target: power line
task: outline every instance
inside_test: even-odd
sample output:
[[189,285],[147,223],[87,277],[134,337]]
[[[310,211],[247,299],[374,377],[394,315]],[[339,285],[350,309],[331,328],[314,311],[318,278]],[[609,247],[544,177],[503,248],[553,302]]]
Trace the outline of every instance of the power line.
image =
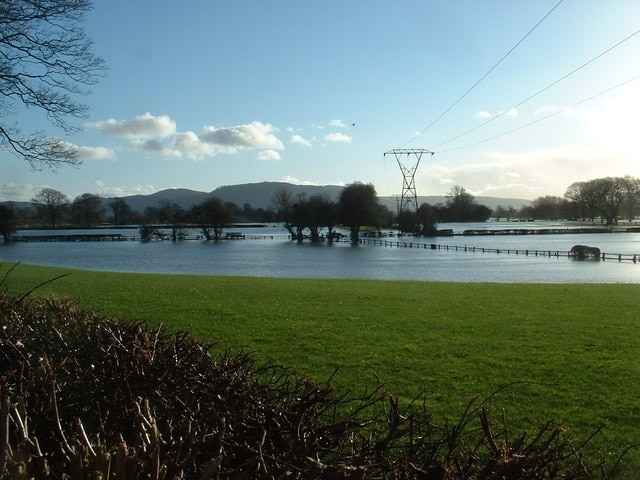
[[546,19],[564,0],[559,0],[555,6],[537,23],[494,65],[478,80],[461,96],[449,107],[428,125],[411,139],[400,147],[400,148],[404,147],[413,141],[429,129],[449,112],[477,86],[496,68],[536,29],[543,23]]
[[640,78],[640,74],[623,82],[598,93],[571,105],[560,110],[554,112],[521,126],[494,136],[466,145],[443,151],[437,152],[441,154],[459,150],[470,147],[496,139],[523,129],[576,107],[608,93],[612,91],[636,80]]
[[429,148],[433,150],[456,140],[496,120],[512,110],[517,108],[566,79],[624,43],[640,33],[640,29],[626,37],[614,45],[610,47],[591,59],[535,93],[526,98],[510,108],[503,111],[497,115],[470,129],[450,139]]

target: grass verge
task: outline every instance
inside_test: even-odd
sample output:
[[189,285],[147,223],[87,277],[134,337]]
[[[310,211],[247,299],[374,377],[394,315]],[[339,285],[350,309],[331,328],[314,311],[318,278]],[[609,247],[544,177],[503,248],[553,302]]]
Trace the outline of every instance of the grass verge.
[[[324,381],[339,367],[333,383],[337,389],[362,390],[378,379],[404,402],[422,396],[435,419],[456,418],[474,396],[486,397],[497,391],[490,404],[494,410],[504,410],[510,426],[516,431],[554,419],[583,439],[605,422],[607,426],[591,446],[597,456],[610,451],[612,456],[640,441],[640,376],[640,285],[550,284],[473,284],[347,280],[321,280],[126,274],[70,270],[70,275],[36,289],[36,295],[70,296],[79,300],[81,306],[107,316],[165,324],[173,330],[186,330],[205,341],[215,341],[224,349],[253,352],[258,356],[290,367],[316,381]],[[69,270],[22,265],[12,271],[7,285],[14,290],[22,292]],[[640,469],[640,451],[632,449],[625,463],[630,471]]]

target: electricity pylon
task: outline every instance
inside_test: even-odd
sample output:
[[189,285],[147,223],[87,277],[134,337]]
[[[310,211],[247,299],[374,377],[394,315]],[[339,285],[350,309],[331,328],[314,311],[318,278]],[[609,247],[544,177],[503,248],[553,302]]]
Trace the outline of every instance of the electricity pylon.
[[384,153],[384,157],[388,154],[394,155],[403,175],[403,184],[401,197],[398,209],[399,216],[404,212],[412,209],[417,213],[418,207],[418,203],[417,194],[415,186],[415,174],[420,162],[422,156],[428,154],[432,156],[435,153],[425,149],[394,149]]

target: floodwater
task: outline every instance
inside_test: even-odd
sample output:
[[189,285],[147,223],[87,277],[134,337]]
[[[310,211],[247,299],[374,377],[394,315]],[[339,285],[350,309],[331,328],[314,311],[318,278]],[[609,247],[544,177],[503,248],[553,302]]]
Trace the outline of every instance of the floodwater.
[[[460,236],[425,238],[394,237],[387,240],[412,242],[412,246],[351,246],[347,243],[315,245],[291,243],[282,227],[273,226],[258,228],[233,228],[225,231],[246,233],[246,239],[209,242],[200,240],[143,242],[138,241],[72,242],[22,242],[0,247],[0,262],[12,264],[18,262],[33,264],[104,271],[183,274],[307,278],[351,278],[391,280],[521,283],[640,283],[640,233],[612,233],[525,235]],[[638,255],[638,262],[609,260],[605,261],[577,261],[565,257],[525,255],[523,251],[568,251],[575,243],[599,247],[604,253]],[[438,228],[452,228],[457,233],[468,228],[497,228],[502,224],[441,224]],[[137,229],[114,231],[127,236],[138,236]],[[481,252],[481,248],[500,249],[501,253]],[[545,229],[551,225],[536,223]],[[431,243],[440,247],[432,250]]]

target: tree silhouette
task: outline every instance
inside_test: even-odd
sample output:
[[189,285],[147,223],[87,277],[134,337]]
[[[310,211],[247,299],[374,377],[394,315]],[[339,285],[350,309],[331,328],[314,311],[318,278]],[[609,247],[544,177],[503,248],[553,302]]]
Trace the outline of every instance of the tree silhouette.
[[32,203],[44,222],[49,226],[54,227],[58,226],[59,222],[64,219],[65,214],[69,204],[69,198],[63,193],[54,189],[48,188],[44,188],[32,199]]
[[362,226],[378,226],[378,219],[379,208],[378,200],[375,188],[372,184],[367,184],[356,182],[346,186],[340,194],[338,205],[339,211],[339,217],[342,223],[349,228],[351,241],[352,245],[359,245],[359,231]]
[[50,138],[43,132],[24,133],[17,123],[9,118],[21,107],[42,111],[53,125],[68,133],[78,129],[69,123],[68,118],[86,118],[88,108],[85,104],[74,100],[74,96],[85,94],[88,86],[95,84],[105,69],[103,60],[90,52],[92,44],[80,26],[85,14],[91,7],[91,0],[50,0],[44,1],[13,0],[0,2],[0,149],[8,151],[27,161],[33,169],[54,168],[61,164],[80,164],[77,147],[56,138]]

